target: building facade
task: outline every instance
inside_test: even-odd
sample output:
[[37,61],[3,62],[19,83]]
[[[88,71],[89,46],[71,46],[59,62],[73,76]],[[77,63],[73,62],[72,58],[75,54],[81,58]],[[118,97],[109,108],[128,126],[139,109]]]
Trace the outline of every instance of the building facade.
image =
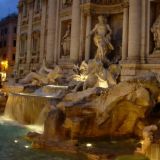
[[160,4],[159,0],[19,0],[19,7],[18,25],[17,38],[17,43],[16,62],[15,69],[22,75],[34,69],[36,69],[41,65],[44,58],[51,67],[57,64],[65,68],[71,67],[74,63],[79,63],[85,60],[87,61],[95,57],[96,47],[94,44],[93,37],[86,38],[90,33],[97,22],[97,17],[102,14],[106,19],[112,30],[112,35],[111,40],[115,50],[112,53],[112,57],[117,56],[122,68],[122,80],[129,78],[141,73],[150,71],[159,72],[160,67],[159,63],[160,61],[159,57],[160,55],[158,47],[156,47],[159,33],[155,31],[154,23],[159,23],[158,17],[160,14]]
[[8,16],[7,17],[2,19],[0,22],[0,59],[3,60],[8,60],[8,62],[10,66],[10,68],[14,68],[11,66],[14,66],[15,62],[16,46],[16,40],[17,36],[16,38],[17,33],[16,35],[17,29],[17,16],[16,14],[12,14]]

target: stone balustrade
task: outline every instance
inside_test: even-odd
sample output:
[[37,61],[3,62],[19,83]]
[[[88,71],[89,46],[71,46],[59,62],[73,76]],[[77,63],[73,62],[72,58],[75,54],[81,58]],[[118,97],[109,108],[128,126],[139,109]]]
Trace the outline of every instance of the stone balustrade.
[[94,3],[98,4],[109,5],[121,3],[124,1],[122,0],[81,0],[81,4],[88,3]]

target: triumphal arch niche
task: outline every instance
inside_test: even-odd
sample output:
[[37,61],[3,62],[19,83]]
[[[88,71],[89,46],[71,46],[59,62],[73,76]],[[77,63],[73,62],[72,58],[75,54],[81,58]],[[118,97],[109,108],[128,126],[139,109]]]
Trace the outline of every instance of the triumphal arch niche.
[[[93,0],[89,2],[91,3],[82,3],[81,8],[82,13],[84,20],[85,29],[84,31],[86,36],[88,35],[98,22],[100,16],[102,16],[104,17],[106,21],[106,26],[107,24],[110,28],[112,33],[110,34],[111,43],[114,47],[114,49],[112,48],[111,50],[113,51],[109,55],[110,58],[121,57],[122,36],[123,20],[123,1],[121,0]],[[93,35],[92,37],[91,35],[90,39],[85,39],[85,43],[84,41],[85,47],[85,55],[82,55],[86,58],[84,59],[87,60],[91,58],[94,58],[96,53],[95,52],[97,46],[95,44]]]
[[[97,46],[95,45],[94,38],[94,34],[90,36],[88,36],[94,28],[100,19],[97,17],[103,16],[106,21],[106,23],[110,28],[112,33],[110,39],[114,49],[111,49],[112,51],[110,55],[109,54],[109,58],[114,59],[112,58],[119,59],[119,61],[121,57],[122,43],[122,37],[123,19],[124,1],[122,0],[81,0],[79,6],[80,11],[79,12],[79,16],[77,14],[74,14],[74,9],[76,6],[75,2],[76,0],[73,1],[69,0],[62,0],[61,3],[60,15],[59,34],[60,39],[59,42],[59,58],[58,63],[62,64],[61,63],[75,59],[79,62],[83,60],[89,61],[87,60],[94,58],[96,55]],[[78,35],[74,35],[77,30],[79,31],[79,39],[74,36]],[[75,16],[79,17],[79,21],[78,22],[76,18],[76,24],[75,21]],[[77,45],[77,38],[79,44]],[[77,46],[74,50],[75,46]]]

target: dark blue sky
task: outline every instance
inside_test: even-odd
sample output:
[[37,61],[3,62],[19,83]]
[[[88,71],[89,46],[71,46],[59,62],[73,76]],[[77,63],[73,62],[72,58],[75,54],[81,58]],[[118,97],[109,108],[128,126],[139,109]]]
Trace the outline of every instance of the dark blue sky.
[[6,16],[11,13],[16,12],[17,12],[17,8],[18,0],[0,0],[0,19]]

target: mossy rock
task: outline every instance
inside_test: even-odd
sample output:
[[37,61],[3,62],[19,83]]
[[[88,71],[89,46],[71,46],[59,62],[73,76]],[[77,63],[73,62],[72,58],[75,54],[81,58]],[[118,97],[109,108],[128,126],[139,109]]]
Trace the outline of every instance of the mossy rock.
[[150,159],[144,156],[138,155],[123,155],[125,156],[120,156],[115,159],[116,160],[148,160]]

